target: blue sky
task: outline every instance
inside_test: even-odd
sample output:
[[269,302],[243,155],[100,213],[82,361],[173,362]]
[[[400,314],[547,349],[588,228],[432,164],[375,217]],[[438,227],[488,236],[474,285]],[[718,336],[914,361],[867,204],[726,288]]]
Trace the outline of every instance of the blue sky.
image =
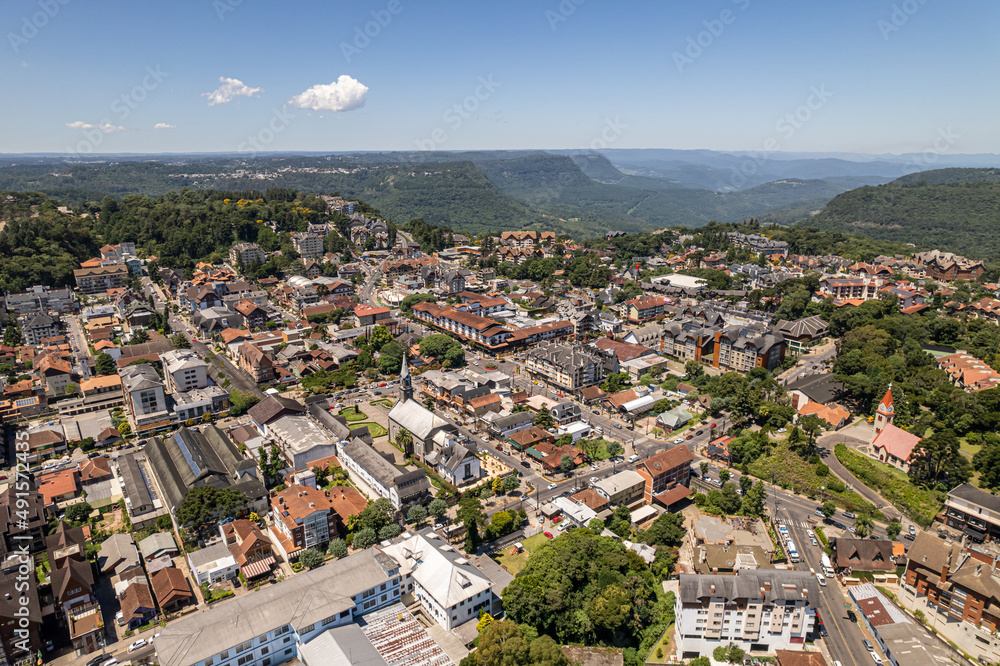
[[[743,0],[612,2],[605,0],[509,0],[489,3],[418,0],[255,2],[248,0],[174,0],[167,2],[55,0],[7,0],[3,5],[0,114],[8,121],[0,139],[0,152],[206,152],[256,149],[325,151],[438,149],[443,150],[538,148],[685,148],[892,153],[928,150],[942,131],[950,135],[947,151],[957,153],[1000,152],[1000,41],[995,36],[1000,4],[994,1],[897,0],[774,2]],[[213,99],[221,79],[235,80]]]

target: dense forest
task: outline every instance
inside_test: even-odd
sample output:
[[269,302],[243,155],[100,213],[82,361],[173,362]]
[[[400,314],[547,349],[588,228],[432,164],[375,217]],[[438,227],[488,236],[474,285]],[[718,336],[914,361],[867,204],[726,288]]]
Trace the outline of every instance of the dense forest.
[[910,175],[886,185],[859,188],[840,195],[831,200],[819,214],[808,220],[808,225],[831,231],[849,231],[880,240],[907,242],[923,246],[945,249],[976,258],[1000,258],[1000,247],[995,242],[1000,216],[1000,169],[944,169]]

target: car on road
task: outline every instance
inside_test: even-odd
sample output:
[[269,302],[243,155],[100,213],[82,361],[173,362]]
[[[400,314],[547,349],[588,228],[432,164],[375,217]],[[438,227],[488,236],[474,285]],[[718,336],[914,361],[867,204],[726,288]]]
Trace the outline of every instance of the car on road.
[[858,532],[857,531],[854,525],[850,525],[852,526],[849,526],[848,531],[853,534],[855,534]]
[[714,422],[713,422],[710,427],[712,428],[716,428],[717,426],[718,425]]
[[911,524],[912,525],[909,525],[908,533],[912,539],[916,536],[916,531],[915,526]]
[[821,509],[816,509],[814,513],[817,517],[825,518],[825,514],[823,513]]
[[547,489],[551,490],[556,488],[558,487],[556,483],[550,483],[549,485],[548,483]]
[[108,655],[104,654],[96,657],[90,660],[86,664],[86,666],[97,666],[103,662],[108,659]]
[[856,623],[857,621],[857,617],[853,610],[848,609],[847,612],[848,619],[852,622]]
[[381,392],[377,390],[375,390],[374,392],[373,390],[373,395],[379,396],[380,394],[381,396]]
[[704,431],[703,430],[699,430],[694,434],[698,436],[699,436],[703,434]]
[[866,639],[863,639],[863,644],[866,650],[871,651],[873,651],[873,646],[871,642]]
[[633,454],[628,458],[627,462],[632,463],[633,463],[639,460],[640,458],[637,454]]
[[882,660],[874,650],[869,650],[869,653],[875,663],[879,666],[881,666],[882,662]]
[[384,382],[382,382],[378,384],[378,387],[385,387],[386,385],[386,383]]
[[618,423],[614,423],[614,428],[619,429],[623,428],[622,427],[622,425]]
[[599,478],[595,476],[591,476],[593,477],[590,477],[590,484],[593,485],[599,482]]
[[529,461],[525,460],[520,463],[522,467],[529,468],[530,468],[530,464]]
[[140,638],[132,643],[128,648],[128,652],[130,653],[134,651],[142,648],[146,646],[147,642],[145,638]]
[[845,518],[852,519],[856,518],[855,514],[849,511],[844,511],[843,515],[844,515]]
[[693,435],[689,433],[685,439],[687,440],[691,440],[693,437]]
[[547,531],[543,533],[545,537],[549,539],[553,539],[553,534],[550,532]]
[[599,471],[599,469],[597,465],[592,465],[590,469],[592,470],[590,471]]

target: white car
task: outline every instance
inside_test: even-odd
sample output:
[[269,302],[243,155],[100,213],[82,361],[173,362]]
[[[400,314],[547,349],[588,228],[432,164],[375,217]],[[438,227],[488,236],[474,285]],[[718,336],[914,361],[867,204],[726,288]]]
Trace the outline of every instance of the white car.
[[599,471],[599,469],[597,465],[592,465],[590,469],[592,470],[590,471]]
[[129,653],[144,647],[148,644],[145,638],[140,638],[132,643],[129,647],[128,650]]
[[558,487],[556,483],[549,483],[547,487],[548,490],[554,489]]

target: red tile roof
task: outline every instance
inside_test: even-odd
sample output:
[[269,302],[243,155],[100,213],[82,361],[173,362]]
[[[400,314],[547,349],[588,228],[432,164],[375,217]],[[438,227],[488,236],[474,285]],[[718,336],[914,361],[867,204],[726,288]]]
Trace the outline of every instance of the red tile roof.
[[915,447],[922,439],[891,424],[885,427],[876,437],[872,443],[873,449],[883,448],[890,454],[903,461],[908,461],[912,452]]

